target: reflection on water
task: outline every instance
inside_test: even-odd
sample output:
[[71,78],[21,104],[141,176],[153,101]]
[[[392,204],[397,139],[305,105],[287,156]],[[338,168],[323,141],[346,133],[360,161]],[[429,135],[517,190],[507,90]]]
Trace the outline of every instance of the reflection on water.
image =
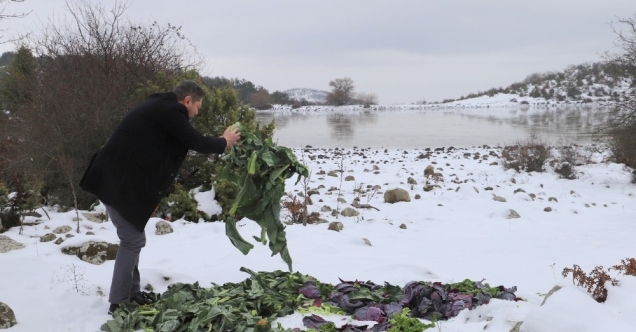
[[607,118],[607,110],[596,108],[541,109],[492,109],[483,109],[448,111],[379,112],[312,114],[293,114],[277,115],[270,113],[257,113],[257,119],[262,122],[276,121],[276,131],[273,138],[281,145],[295,147],[310,145],[314,147],[357,147],[417,148],[447,146],[464,147],[480,145],[499,145],[510,144],[523,139],[531,132],[535,132],[549,142],[589,142],[595,126]]

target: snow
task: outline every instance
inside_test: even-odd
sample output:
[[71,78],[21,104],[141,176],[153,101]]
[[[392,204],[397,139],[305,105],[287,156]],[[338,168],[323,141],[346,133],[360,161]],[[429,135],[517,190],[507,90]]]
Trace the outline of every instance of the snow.
[[257,111],[263,113],[286,114],[319,114],[377,112],[390,112],[421,111],[479,109],[480,111],[493,108],[498,109],[518,109],[525,110],[553,108],[562,109],[574,108],[611,107],[617,103],[605,97],[586,96],[584,99],[592,100],[589,102],[585,102],[581,100],[567,100],[561,101],[551,100],[547,100],[543,98],[535,98],[527,96],[519,96],[518,94],[498,93],[491,96],[485,95],[473,98],[444,103],[426,104],[406,104],[384,105],[372,105],[368,107],[361,105],[350,105],[340,106],[318,105],[302,106],[297,108],[293,108],[289,105],[274,105],[270,110]]
[[327,96],[329,92],[325,91],[307,88],[296,88],[292,89],[283,91],[290,97],[288,98],[299,101],[305,100],[305,101],[313,103],[325,103],[327,99]]
[[[610,273],[621,281],[617,286],[608,285],[608,300],[599,304],[583,289],[574,285],[571,276],[563,278],[560,271],[577,263],[586,273],[599,265],[609,267],[634,254],[636,188],[631,182],[631,170],[623,165],[605,162],[605,155],[594,154],[591,163],[576,167],[578,180],[561,180],[550,167],[545,173],[518,173],[490,164],[498,158],[474,159],[474,154],[502,153],[498,148],[478,147],[434,154],[428,159],[417,158],[425,150],[379,149],[320,149],[294,152],[312,169],[310,188],[324,187],[312,199],[311,211],[319,211],[323,205],[341,209],[350,205],[358,194],[353,191],[357,186],[380,185],[382,191],[399,187],[410,192],[411,202],[385,203],[382,194],[369,192],[359,200],[381,210],[361,209],[358,217],[335,217],[323,212],[323,218],[344,223],[342,232],[329,231],[326,224],[288,226],[286,230],[294,269],[329,283],[357,279],[403,286],[411,280],[451,282],[483,279],[492,286],[518,287],[517,295],[525,300],[516,302],[497,300],[440,323],[441,331],[473,332],[484,331],[508,332],[520,320],[522,332],[541,331],[625,332],[636,330],[636,278]],[[76,234],[75,211],[61,212],[49,207],[50,219],[29,217],[25,220],[39,224],[25,226],[21,235],[17,226],[2,234],[25,244],[24,248],[0,254],[0,300],[14,309],[18,322],[9,332],[52,331],[96,331],[109,319],[107,298],[114,261],[93,265],[61,253],[61,247],[81,244],[90,240],[118,241],[111,221],[99,224],[86,220],[80,212],[80,234]],[[256,271],[287,270],[279,256],[270,257],[269,248],[258,244],[246,257],[233,247],[225,235],[224,223],[194,223],[178,220],[171,223],[174,233],[155,236],[154,227],[161,219],[152,217],[146,229],[147,243],[141,254],[140,267],[143,286],[151,284],[155,292],[163,292],[173,282],[199,282],[202,286],[243,280],[249,276],[239,271],[241,266]],[[39,242],[39,238],[61,225],[72,226],[74,236],[60,245]],[[218,210],[212,192],[197,192],[195,196],[208,214]],[[261,233],[254,221],[243,219],[238,228],[246,240]],[[354,182],[317,173],[337,169],[344,164],[344,176],[354,175]],[[301,313],[279,319],[285,327],[302,327]],[[443,182],[425,178],[423,170],[431,164],[443,175]],[[286,185],[288,194],[303,190],[302,183],[295,186],[293,177]],[[347,203],[337,204],[338,190],[328,194],[329,187],[338,187]],[[556,284],[563,287],[542,304],[545,296]],[[442,187],[428,192],[422,190],[427,181]],[[506,219],[510,209],[516,210],[521,218]],[[407,184],[407,177],[413,177],[419,184],[411,186]],[[493,194],[505,198],[506,202],[493,201]],[[379,166],[378,175],[373,172],[373,165]],[[332,316],[339,324],[346,322]],[[97,235],[85,235],[88,230]]]

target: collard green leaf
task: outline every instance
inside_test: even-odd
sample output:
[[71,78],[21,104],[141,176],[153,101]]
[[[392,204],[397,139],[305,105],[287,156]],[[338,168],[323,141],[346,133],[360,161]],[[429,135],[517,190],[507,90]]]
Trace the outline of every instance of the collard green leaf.
[[233,245],[238,249],[246,256],[253,247],[253,245],[249,242],[248,242],[241,236],[236,227],[236,223],[234,222],[233,218],[229,217],[225,222],[226,234],[230,240]]
[[[286,262],[290,271],[292,271],[292,261],[287,246],[285,228],[280,219],[280,204],[285,188],[285,180],[298,173],[299,177],[308,176],[308,168],[299,162],[291,149],[274,145],[270,139],[263,141],[253,133],[242,131],[240,144],[233,146],[231,152],[223,158],[227,163],[226,169],[221,173],[221,178],[233,182],[240,188],[234,203],[228,213],[232,215],[239,214],[257,222],[264,232],[260,238],[264,245],[269,240],[269,247],[273,255],[280,254],[282,259]],[[238,233],[235,223],[226,227],[226,233],[232,243],[245,254],[252,248]],[[237,178],[232,170],[238,170],[240,174]]]

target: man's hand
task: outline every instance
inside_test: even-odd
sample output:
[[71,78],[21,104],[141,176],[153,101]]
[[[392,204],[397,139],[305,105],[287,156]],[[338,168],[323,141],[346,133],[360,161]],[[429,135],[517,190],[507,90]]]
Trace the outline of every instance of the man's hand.
[[227,143],[227,147],[230,147],[237,143],[240,139],[241,134],[238,128],[234,129],[231,128],[231,126],[227,128],[222,136],[222,137],[226,139]]

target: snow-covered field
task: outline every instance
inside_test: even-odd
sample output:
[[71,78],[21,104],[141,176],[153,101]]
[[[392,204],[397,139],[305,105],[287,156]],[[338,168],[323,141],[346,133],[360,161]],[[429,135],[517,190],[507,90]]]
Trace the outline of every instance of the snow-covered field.
[[[287,233],[294,269],[329,283],[357,279],[403,286],[411,280],[453,282],[484,279],[491,285],[517,286],[516,295],[525,300],[516,302],[496,300],[440,324],[439,330],[468,332],[487,331],[507,332],[521,320],[521,331],[561,332],[566,331],[636,331],[636,277],[618,276],[619,286],[608,285],[608,301],[600,305],[584,290],[573,285],[571,276],[563,279],[560,271],[577,263],[586,273],[599,264],[607,268],[635,255],[634,235],[636,231],[636,186],[630,183],[632,171],[620,164],[606,163],[601,155],[592,156],[593,163],[576,167],[578,180],[560,179],[550,168],[545,173],[519,173],[503,169],[497,157],[483,155],[501,154],[500,149],[481,147],[447,152],[432,152],[428,158],[419,158],[425,150],[343,149],[295,151],[312,171],[310,187],[321,192],[312,196],[311,211],[320,211],[323,206],[342,209],[349,206],[355,197],[381,210],[359,209],[356,217],[333,216],[322,212],[322,219],[344,223],[342,232],[327,230],[328,224],[288,225]],[[30,217],[21,235],[16,227],[2,234],[24,244],[24,248],[0,254],[0,299],[15,311],[18,323],[9,332],[53,331],[96,331],[109,318],[107,296],[114,261],[93,265],[61,252],[62,247],[100,240],[118,243],[112,222],[97,223],[81,218],[79,235],[75,233],[75,212],[60,213],[49,208],[50,219]],[[258,245],[245,257],[226,239],[223,223],[191,223],[180,220],[172,222],[174,233],[155,236],[155,224],[161,220],[154,217],[147,226],[147,245],[142,252],[140,267],[143,286],[150,283],[156,292],[162,292],[173,282],[199,282],[203,285],[243,280],[249,276],[238,270],[244,266],[255,271],[287,270],[279,256],[270,257],[269,248]],[[63,225],[72,226],[74,236],[59,244],[39,242],[40,237]],[[382,191],[400,187],[410,193],[411,202],[384,203]],[[247,240],[260,233],[258,226],[250,220],[241,220],[239,230]],[[209,212],[217,210],[210,193],[200,193],[201,208]],[[286,327],[302,327],[300,313],[279,319]],[[350,181],[318,173],[340,169],[344,165],[344,176],[352,175],[356,180]],[[424,169],[431,164],[444,179],[435,180],[424,176]],[[380,185],[380,192],[355,193],[354,188]],[[286,190],[292,194],[304,189],[290,178]],[[545,296],[556,285],[564,286],[541,306]],[[507,219],[511,208],[519,213],[520,218]],[[433,191],[423,191],[426,185],[439,185]],[[494,195],[504,198],[505,202],[493,200]],[[418,184],[407,184],[409,176]],[[336,203],[339,196],[347,203]]]

